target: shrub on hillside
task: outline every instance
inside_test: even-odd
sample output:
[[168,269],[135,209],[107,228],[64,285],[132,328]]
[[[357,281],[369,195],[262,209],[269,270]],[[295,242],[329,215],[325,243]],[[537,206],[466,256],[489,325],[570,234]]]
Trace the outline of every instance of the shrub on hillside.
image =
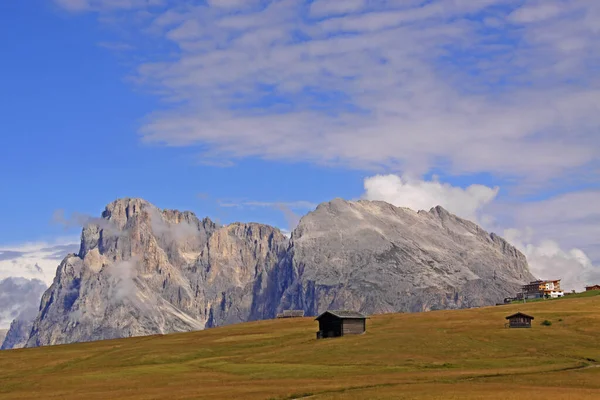
[[551,326],[552,324],[552,322],[548,320],[544,320],[541,324],[541,325],[546,326]]

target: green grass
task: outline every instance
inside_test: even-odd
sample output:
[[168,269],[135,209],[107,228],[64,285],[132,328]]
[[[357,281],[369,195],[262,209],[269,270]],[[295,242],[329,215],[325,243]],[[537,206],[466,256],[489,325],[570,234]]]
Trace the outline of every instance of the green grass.
[[[0,352],[0,399],[7,399],[193,399],[290,399],[301,398],[322,399],[438,399],[539,399],[600,399],[600,368],[596,368],[600,355],[600,297],[582,294],[555,301],[545,301],[466,310],[377,315],[368,320],[366,334],[333,339],[315,340],[317,326],[312,318],[261,321],[196,332],[7,351]],[[519,310],[535,316],[532,329],[506,329],[504,317]],[[545,320],[551,322],[550,326],[540,325]]]

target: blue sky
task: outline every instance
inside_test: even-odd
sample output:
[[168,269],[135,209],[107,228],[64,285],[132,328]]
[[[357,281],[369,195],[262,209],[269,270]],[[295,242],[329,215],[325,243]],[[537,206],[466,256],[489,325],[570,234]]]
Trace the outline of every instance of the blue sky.
[[1,196],[2,218],[5,229],[0,230],[0,243],[46,240],[65,234],[63,227],[50,224],[54,210],[63,209],[68,213],[77,212],[98,215],[107,203],[119,197],[143,197],[164,208],[183,208],[227,222],[235,220],[255,220],[286,227],[285,218],[275,209],[254,209],[220,208],[216,200],[285,202],[298,199],[319,202],[338,196],[347,198],[360,195],[364,173],[333,168],[318,168],[306,163],[271,163],[256,159],[241,160],[233,167],[226,168],[202,165],[197,160],[197,149],[173,149],[140,143],[137,132],[144,116],[160,107],[156,99],[127,83],[125,79],[130,72],[122,56],[100,45],[110,32],[97,22],[96,15],[67,15],[50,2],[36,1],[36,6],[19,2],[3,3],[1,30],[3,37],[15,37],[20,39],[1,41],[0,50],[4,53],[2,91],[5,95],[1,97],[3,140],[0,161],[1,178],[9,196]]
[[[162,208],[188,209],[222,222],[258,221],[289,229],[289,222],[276,204],[283,203],[301,215],[313,205],[333,198],[385,200],[399,206],[424,209],[438,204],[504,235],[525,252],[539,273],[569,275],[578,284],[593,278],[600,260],[600,156],[599,3],[593,0],[384,1],[380,0],[247,0],[173,1],[161,0],[34,0],[2,2],[0,6],[1,110],[0,178],[4,185],[0,201],[0,250],[23,249],[32,254],[43,245],[73,242],[80,228],[51,223],[56,210],[98,216],[107,203],[119,197],[142,197]],[[0,276],[29,276],[6,264]],[[17,265],[32,263],[33,255]]]

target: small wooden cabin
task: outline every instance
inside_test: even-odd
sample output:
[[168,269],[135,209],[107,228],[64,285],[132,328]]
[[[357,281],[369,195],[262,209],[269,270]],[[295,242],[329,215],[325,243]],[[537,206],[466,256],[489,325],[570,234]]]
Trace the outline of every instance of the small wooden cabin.
[[340,310],[328,310],[318,316],[315,320],[319,322],[319,330],[317,333],[317,339],[324,338],[339,337],[351,334],[363,334],[366,330],[366,316],[360,313],[354,311]]
[[285,310],[281,313],[277,314],[276,318],[297,318],[304,317],[304,310]]
[[585,287],[586,291],[600,290],[600,285],[596,284],[597,285],[587,286]]
[[507,320],[509,320],[508,327],[513,328],[531,328],[531,324],[534,317],[520,312],[519,312],[506,317]]

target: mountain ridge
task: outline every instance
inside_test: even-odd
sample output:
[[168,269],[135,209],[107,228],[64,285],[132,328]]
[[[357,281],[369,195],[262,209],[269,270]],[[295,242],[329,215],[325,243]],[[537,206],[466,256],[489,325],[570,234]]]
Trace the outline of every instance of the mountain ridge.
[[472,222],[457,217],[441,207],[417,211],[378,201],[348,201],[338,198],[318,205],[316,209],[304,216],[288,238],[278,229],[264,224],[237,222],[221,226],[207,218],[199,219],[193,212],[161,209],[140,198],[122,198],[109,203],[98,219],[93,219],[83,228],[79,253],[68,255],[59,266],[53,283],[44,295],[25,347],[193,330],[274,317],[276,313],[288,308],[303,309],[307,315],[316,315],[328,308],[349,308],[368,313],[429,311],[433,309],[469,307],[494,304],[518,289],[521,284],[532,277],[524,255],[497,235],[489,234]]

